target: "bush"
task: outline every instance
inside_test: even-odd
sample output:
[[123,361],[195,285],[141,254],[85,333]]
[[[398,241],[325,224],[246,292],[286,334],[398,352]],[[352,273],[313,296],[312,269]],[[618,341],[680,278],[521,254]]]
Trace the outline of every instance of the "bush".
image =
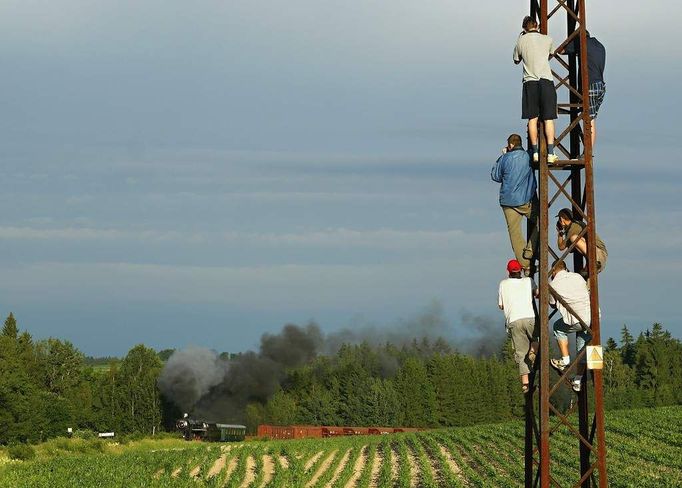
[[12,459],[25,461],[34,459],[36,455],[34,448],[28,444],[16,444],[8,447],[8,454],[11,460]]
[[91,430],[85,429],[78,429],[73,432],[73,438],[83,439],[85,440],[89,440],[97,438],[97,436],[95,432]]

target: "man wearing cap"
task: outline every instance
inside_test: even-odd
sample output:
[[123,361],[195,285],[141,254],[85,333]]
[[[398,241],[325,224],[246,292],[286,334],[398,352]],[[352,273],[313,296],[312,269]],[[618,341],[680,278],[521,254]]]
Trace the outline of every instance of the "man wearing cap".
[[[586,234],[580,237],[578,237],[583,230],[586,224],[580,220],[573,219],[573,212],[568,208],[562,208],[557,215],[558,219],[557,226],[557,245],[560,251],[564,251],[570,244],[577,242],[574,248],[587,258],[587,245]],[[605,245],[598,235],[595,235],[596,243],[596,253],[597,261],[596,265],[597,273],[599,273],[605,268],[608,256],[607,250]]]
[[[589,292],[585,281],[581,275],[567,271],[565,262],[557,261],[553,264],[552,279],[549,285],[577,315],[577,318],[560,302],[550,292],[549,303],[558,310],[561,316],[553,325],[553,329],[562,358],[558,359],[554,358],[550,360],[551,366],[561,373],[570,365],[570,357],[568,341],[568,334],[576,332],[576,352],[579,353],[592,338],[590,334],[583,329],[580,319],[589,327],[591,323],[591,309]],[[575,391],[580,391],[585,359],[583,359],[578,367],[577,373],[572,382],[572,386]]]
[[521,264],[517,260],[513,259],[508,262],[507,267],[509,278],[502,280],[499,285],[498,298],[498,306],[504,313],[507,332],[511,336],[515,360],[519,368],[519,372],[522,385],[522,391],[526,394],[529,390],[529,373],[534,361],[537,350],[537,339],[539,335],[536,325],[535,311],[533,305],[533,297],[537,295],[537,289],[531,278],[523,276]]
[[[534,172],[530,165],[529,154],[523,149],[521,135],[513,134],[507,138],[507,146],[502,149],[502,154],[497,160],[491,172],[491,177],[493,181],[500,183],[499,202],[504,214],[513,251],[517,261],[519,261],[528,275],[533,254],[533,248],[537,246],[538,234],[537,230],[538,212],[539,207],[536,195],[536,189],[537,185]],[[531,230],[531,238],[527,241],[523,234],[521,225],[523,217],[528,218],[528,224]]]

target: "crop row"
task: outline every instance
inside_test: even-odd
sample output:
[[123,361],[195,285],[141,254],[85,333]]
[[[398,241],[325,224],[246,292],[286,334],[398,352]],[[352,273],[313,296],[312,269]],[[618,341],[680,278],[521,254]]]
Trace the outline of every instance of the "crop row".
[[[161,450],[133,449],[117,454],[64,455],[52,458],[4,465],[0,470],[0,487],[25,487],[174,487],[199,486],[241,488],[273,488],[296,487],[306,488],[435,487],[522,487],[524,477],[523,424],[514,422],[455,429],[445,429],[398,435],[286,441],[257,441],[226,445],[189,443],[182,448]],[[609,486],[682,486],[682,453],[679,430],[671,429],[671,425],[682,425],[682,408],[610,413],[607,420]],[[574,484],[578,478],[579,443],[564,427],[551,435],[552,475],[562,486]]]

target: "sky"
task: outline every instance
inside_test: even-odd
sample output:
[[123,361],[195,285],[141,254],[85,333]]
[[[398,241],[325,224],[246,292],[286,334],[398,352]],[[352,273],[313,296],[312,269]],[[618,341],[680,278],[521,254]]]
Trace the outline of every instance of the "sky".
[[[497,286],[512,255],[490,170],[508,134],[525,130],[520,119],[521,70],[510,58],[528,2],[475,2],[386,0],[333,2],[326,0],[202,0],[195,2],[175,0],[4,0],[0,5],[0,247],[0,315],[15,314],[20,327],[37,338],[56,337],[71,341],[87,355],[122,355],[138,342],[159,349],[195,345],[233,352],[255,347],[262,333],[314,320],[326,331],[376,324],[389,327],[439,304],[453,329],[465,327],[468,313],[504,323],[496,304]],[[676,33],[682,19],[682,8],[668,0],[651,10],[639,2],[588,1],[588,29],[607,46],[607,96],[599,116],[595,166],[597,228],[609,251],[609,263],[599,280],[603,336],[619,337],[623,323],[636,333],[658,322],[682,338],[682,325],[675,298],[682,269],[679,134],[681,55]],[[556,40],[566,33],[559,19],[549,29]]]

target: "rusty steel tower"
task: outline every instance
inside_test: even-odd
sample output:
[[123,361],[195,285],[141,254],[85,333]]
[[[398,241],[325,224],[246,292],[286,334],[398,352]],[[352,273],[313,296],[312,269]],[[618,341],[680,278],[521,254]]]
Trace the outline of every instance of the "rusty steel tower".
[[[526,395],[525,487],[607,487],[607,480],[602,373],[600,367],[601,347],[598,284],[596,264],[596,221],[589,98],[585,0],[530,0],[530,15],[538,20],[541,33],[548,34],[551,26],[556,48],[552,57],[553,74],[558,96],[559,117],[556,128],[555,151],[560,160],[549,165],[547,161],[547,150],[543,127],[539,124],[540,143],[539,176],[539,244],[538,260],[540,349],[533,379],[535,390]],[[574,218],[585,221],[586,225],[581,234],[587,241],[587,267],[591,312],[590,325],[580,320],[583,329],[593,335],[589,347],[573,358],[569,367],[562,374],[555,374],[549,365],[551,328],[556,310],[550,309],[550,295],[572,313],[572,309],[553,291],[549,280],[554,262],[567,260],[572,254],[574,271],[585,271],[585,263],[581,254],[570,243],[563,252],[553,248],[554,212],[562,207],[571,207]],[[581,391],[576,394],[567,386],[585,358],[592,361],[583,375]],[[569,472],[575,472],[575,479],[568,485],[562,485],[557,479],[557,472],[562,472],[564,480]],[[569,55],[561,54],[566,46],[578,41],[580,49]],[[569,405],[562,405],[558,398],[568,390],[573,397]],[[574,442],[559,442],[558,437],[562,431],[569,434]]]

